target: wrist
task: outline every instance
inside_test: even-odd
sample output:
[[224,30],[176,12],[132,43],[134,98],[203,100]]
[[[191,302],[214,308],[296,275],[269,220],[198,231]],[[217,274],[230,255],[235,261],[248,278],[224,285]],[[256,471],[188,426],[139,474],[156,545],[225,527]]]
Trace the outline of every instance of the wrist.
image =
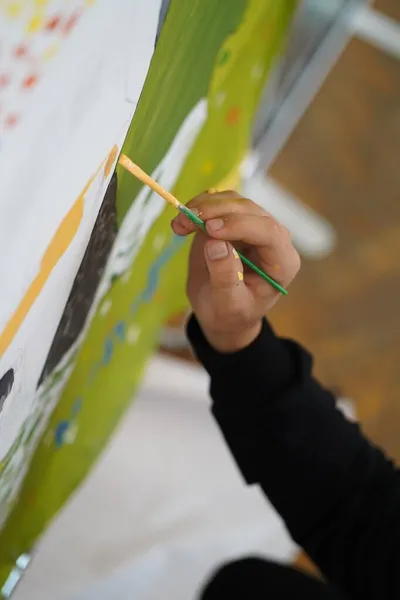
[[241,350],[251,345],[261,332],[262,326],[262,320],[260,319],[257,323],[239,332],[218,332],[207,329],[202,326],[203,333],[210,345],[217,351],[223,353],[233,353]]

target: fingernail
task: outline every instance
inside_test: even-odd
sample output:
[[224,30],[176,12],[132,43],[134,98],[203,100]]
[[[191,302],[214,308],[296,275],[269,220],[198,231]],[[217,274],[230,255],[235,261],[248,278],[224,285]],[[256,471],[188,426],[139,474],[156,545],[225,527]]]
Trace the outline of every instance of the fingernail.
[[212,231],[216,231],[220,230],[224,227],[224,223],[223,219],[219,218],[215,218],[217,219],[212,219],[208,221],[207,222],[207,228],[211,229]]
[[208,256],[210,260],[217,260],[228,256],[228,248],[226,243],[221,241],[222,242],[217,242],[209,243],[206,247]]

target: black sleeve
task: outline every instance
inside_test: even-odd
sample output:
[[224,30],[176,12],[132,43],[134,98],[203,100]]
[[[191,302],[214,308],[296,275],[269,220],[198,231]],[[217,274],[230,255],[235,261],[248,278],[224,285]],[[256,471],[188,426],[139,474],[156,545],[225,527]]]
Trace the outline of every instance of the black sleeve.
[[220,354],[209,345],[193,315],[188,323],[188,336],[199,359],[211,376],[212,411],[247,483],[260,485],[284,520],[293,538],[313,559],[327,579],[355,598],[365,600],[399,600],[400,593],[400,473],[381,451],[369,443],[357,425],[346,420],[336,408],[334,398],[313,379],[311,356],[295,343],[277,338],[266,320],[258,338],[247,348],[231,354]]

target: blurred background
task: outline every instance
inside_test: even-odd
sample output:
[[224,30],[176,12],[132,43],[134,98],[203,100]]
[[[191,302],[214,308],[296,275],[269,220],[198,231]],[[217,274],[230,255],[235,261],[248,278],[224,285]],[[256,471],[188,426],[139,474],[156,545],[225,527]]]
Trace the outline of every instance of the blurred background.
[[[269,209],[289,228],[303,259],[302,271],[289,294],[273,311],[270,318],[279,334],[297,339],[314,353],[317,377],[336,393],[349,417],[358,419],[373,440],[384,447],[392,457],[400,461],[400,358],[399,343],[400,317],[400,3],[396,0],[377,0],[373,3],[345,0],[304,0],[293,24],[287,50],[265,90],[253,131],[253,149],[243,165],[243,193]],[[227,559],[252,554],[264,555],[314,568],[289,539],[277,515],[257,490],[245,487],[208,412],[207,378],[190,353],[184,337],[185,315],[177,314],[164,329],[159,352],[151,362],[135,405],[135,417],[130,410],[97,467],[49,528],[13,596],[17,600],[134,598],[140,600],[193,598],[213,569]]]

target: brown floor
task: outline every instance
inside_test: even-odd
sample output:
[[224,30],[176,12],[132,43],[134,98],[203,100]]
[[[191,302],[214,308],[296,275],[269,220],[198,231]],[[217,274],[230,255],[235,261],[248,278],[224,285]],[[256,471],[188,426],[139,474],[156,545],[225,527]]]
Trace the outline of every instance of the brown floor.
[[[281,301],[270,316],[279,333],[298,339],[312,351],[316,358],[316,373],[325,385],[335,388],[355,400],[358,415],[368,434],[400,462],[400,112],[400,62],[361,41],[353,40],[346,49],[270,171],[271,175],[296,196],[327,218],[337,231],[338,243],[332,255],[321,261],[304,261],[301,274],[291,289],[289,297]],[[400,7],[399,1],[381,0],[376,5],[390,13]],[[301,556],[298,562],[304,568],[313,570],[305,556]]]
[[271,169],[271,175],[301,199],[327,218],[338,232],[338,246],[331,256],[320,262],[304,261],[301,275],[292,289],[289,299],[280,303],[271,318],[280,331],[299,339],[316,354],[316,371],[325,384],[338,388],[356,401],[358,413],[370,434],[400,461],[400,271],[400,62],[358,40],[353,40],[347,48]]
[[400,4],[399,0],[376,0],[373,3],[373,8],[381,12],[385,15],[395,20],[400,21]]

